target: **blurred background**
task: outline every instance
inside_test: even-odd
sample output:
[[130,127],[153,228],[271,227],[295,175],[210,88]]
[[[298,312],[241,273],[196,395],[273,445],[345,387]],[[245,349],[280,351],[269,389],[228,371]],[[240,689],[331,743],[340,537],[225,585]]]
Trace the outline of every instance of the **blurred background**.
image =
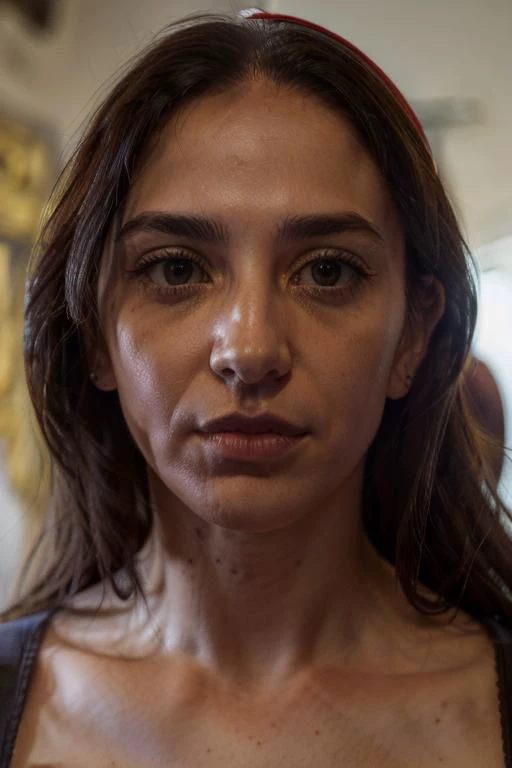
[[[0,0],[0,608],[5,602],[17,568],[29,546],[44,511],[47,469],[35,438],[23,377],[21,346],[24,273],[45,201],[57,174],[76,144],[83,122],[114,81],[121,66],[167,24],[192,12],[213,11],[235,14],[252,4],[229,0]],[[508,0],[377,0],[267,0],[256,5],[265,10],[302,16],[339,32],[367,52],[392,78],[409,99],[422,120],[480,271],[480,309],[473,353],[484,364],[474,373],[476,407],[497,433],[504,432],[505,444],[512,444],[512,170],[512,1]],[[512,506],[512,463],[501,468],[500,491],[507,505]]]

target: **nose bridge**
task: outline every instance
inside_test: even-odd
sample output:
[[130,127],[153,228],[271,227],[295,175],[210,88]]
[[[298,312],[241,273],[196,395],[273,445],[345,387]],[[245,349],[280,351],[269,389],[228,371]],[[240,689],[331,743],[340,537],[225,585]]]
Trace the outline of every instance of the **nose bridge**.
[[283,303],[283,298],[269,269],[260,262],[234,279],[219,307],[216,320],[211,360],[212,369],[220,375],[235,375],[246,383],[255,383],[269,375],[280,376],[285,374],[289,366],[289,359]]
[[270,276],[266,274],[264,270],[255,268],[239,278],[234,286],[231,299],[227,303],[227,309],[231,308],[231,316],[238,326],[240,331],[256,341],[260,334],[268,338],[269,325],[273,329],[272,317],[278,310],[276,299],[277,290]]

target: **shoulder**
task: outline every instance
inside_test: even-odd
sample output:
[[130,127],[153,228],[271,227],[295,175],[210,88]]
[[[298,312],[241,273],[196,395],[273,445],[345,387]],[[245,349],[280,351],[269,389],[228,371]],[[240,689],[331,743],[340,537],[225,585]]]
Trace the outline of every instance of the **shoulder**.
[[[182,666],[175,659],[143,654],[140,659],[137,655],[138,646],[126,648],[131,653],[121,656],[113,651],[125,648],[118,640],[116,621],[94,630],[95,617],[74,617],[86,636],[84,643],[74,643],[76,626],[71,630],[72,617],[61,614],[52,621],[40,647],[16,742],[16,768],[30,764],[74,765],[78,755],[88,755],[87,765],[113,765],[112,748],[116,751],[115,760],[118,765],[125,764],[118,754],[132,737],[140,745],[147,737],[148,723],[160,723],[164,714],[170,724],[173,720],[172,714],[178,711],[174,699],[182,700],[185,694],[179,689],[191,677],[179,672]],[[107,654],[109,636],[113,650]],[[129,633],[129,628],[123,627],[123,636]],[[98,617],[101,626],[106,617]],[[184,689],[190,691],[190,685]]]

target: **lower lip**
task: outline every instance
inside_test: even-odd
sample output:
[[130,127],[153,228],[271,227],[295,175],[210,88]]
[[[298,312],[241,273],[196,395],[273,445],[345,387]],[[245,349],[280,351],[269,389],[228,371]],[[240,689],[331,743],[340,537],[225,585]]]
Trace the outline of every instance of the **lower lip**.
[[286,436],[272,433],[250,434],[238,432],[221,432],[217,433],[201,433],[208,447],[217,455],[225,459],[248,461],[261,461],[280,458],[286,455],[303,439],[304,435],[292,436]]

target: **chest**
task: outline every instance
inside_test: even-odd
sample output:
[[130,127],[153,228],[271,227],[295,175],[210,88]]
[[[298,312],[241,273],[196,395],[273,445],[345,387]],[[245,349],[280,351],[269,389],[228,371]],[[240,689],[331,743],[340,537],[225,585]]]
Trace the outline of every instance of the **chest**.
[[503,761],[498,706],[494,678],[470,671],[437,679],[406,676],[399,681],[383,676],[363,679],[325,670],[286,688],[255,697],[244,691],[215,685],[192,670],[174,665],[172,669],[147,664],[109,665],[104,668],[61,670],[50,686],[48,677],[36,677],[19,733],[14,767],[61,766],[68,768],[153,768],[164,766],[175,768],[263,768],[270,765],[292,768],[348,766],[370,768],[418,768],[445,765],[455,768],[501,768]]

